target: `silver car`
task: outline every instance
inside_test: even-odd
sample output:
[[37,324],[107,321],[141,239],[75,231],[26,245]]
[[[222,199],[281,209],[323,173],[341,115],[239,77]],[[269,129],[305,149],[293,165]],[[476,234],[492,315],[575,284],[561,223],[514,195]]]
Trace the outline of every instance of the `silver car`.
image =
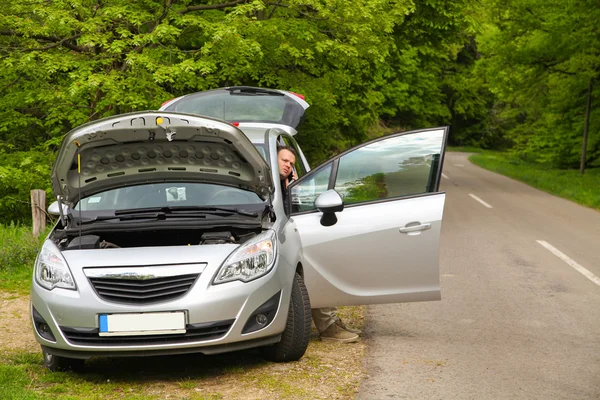
[[[159,111],[125,114],[82,125],[65,135],[52,171],[52,184],[57,200],[49,209],[60,218],[44,243],[35,263],[31,295],[31,315],[35,336],[42,349],[46,366],[52,370],[81,368],[86,358],[198,353],[212,354],[256,347],[268,361],[297,361],[306,352],[311,326],[310,309],[316,307],[440,300],[438,252],[445,193],[438,191],[448,128],[437,128],[387,135],[347,151],[311,171],[294,138],[296,126],[308,105],[293,93],[241,87],[207,92],[214,110],[186,106],[186,97],[170,101]],[[283,144],[294,147],[298,155],[295,168],[299,178],[284,191],[277,168],[277,147]]]

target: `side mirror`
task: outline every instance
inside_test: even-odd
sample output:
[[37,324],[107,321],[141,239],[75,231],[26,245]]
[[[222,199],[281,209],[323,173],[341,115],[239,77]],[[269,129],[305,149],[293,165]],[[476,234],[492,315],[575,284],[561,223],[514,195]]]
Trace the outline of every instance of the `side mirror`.
[[336,190],[331,189],[326,191],[319,195],[315,201],[315,205],[318,210],[323,213],[320,223],[324,226],[331,226],[337,223],[337,217],[334,213],[343,211],[344,207],[343,200],[341,196]]
[[60,211],[59,206],[62,206],[62,215],[67,215],[69,210],[68,206],[67,206],[57,201],[53,201],[55,202],[51,203],[47,210],[50,215],[57,216],[61,216],[61,212]]

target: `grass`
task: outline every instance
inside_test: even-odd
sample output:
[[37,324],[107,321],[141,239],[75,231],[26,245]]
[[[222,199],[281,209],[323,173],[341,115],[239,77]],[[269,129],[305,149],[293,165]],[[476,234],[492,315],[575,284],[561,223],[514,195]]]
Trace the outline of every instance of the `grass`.
[[582,176],[578,170],[567,170],[555,168],[549,165],[524,161],[507,152],[485,150],[469,147],[452,147],[447,150],[476,153],[468,157],[472,163],[486,169],[512,178],[549,193],[575,202],[588,207],[600,210],[600,167],[588,168]]
[[[253,399],[271,398],[278,399],[349,399],[354,397],[362,378],[361,363],[365,348],[363,343],[344,345],[321,341],[313,328],[307,353],[299,362],[277,363],[266,362],[255,349],[212,356],[193,354],[175,356],[115,358],[93,358],[87,361],[84,373],[66,372],[51,372],[44,367],[41,353],[37,348],[25,342],[21,348],[3,348],[6,337],[0,338],[0,400],[24,399],[28,400],[55,399],[59,400],[82,399],[177,399],[202,400]],[[346,323],[359,328],[363,326],[364,307],[341,307],[339,311]],[[0,314],[5,319],[9,317],[10,313]]]
[[0,399],[6,400],[21,399],[29,400],[56,399],[60,400],[75,399],[162,399],[167,398],[178,399],[211,400],[244,398],[251,399],[267,398],[286,399],[349,399],[354,397],[360,381],[360,361],[363,349],[359,345],[345,346],[343,350],[356,349],[357,353],[351,356],[353,367],[346,373],[347,364],[336,365],[335,359],[328,359],[327,353],[339,356],[338,346],[312,339],[308,354],[298,362],[281,364],[264,362],[254,350],[210,357],[191,355],[152,358],[104,359],[93,359],[86,362],[85,373],[63,372],[50,372],[43,365],[41,354],[21,351],[0,357]]
[[12,224],[10,225],[0,225],[0,290],[24,294],[29,291],[33,265],[38,251],[45,237],[45,234],[40,235],[40,238],[34,238],[29,227],[21,226]]

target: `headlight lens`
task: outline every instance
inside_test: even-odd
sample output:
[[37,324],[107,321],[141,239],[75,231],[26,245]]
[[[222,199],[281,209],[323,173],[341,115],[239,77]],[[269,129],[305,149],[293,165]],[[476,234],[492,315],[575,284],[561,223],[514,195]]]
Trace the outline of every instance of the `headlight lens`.
[[68,267],[58,248],[50,241],[46,241],[43,246],[37,259],[34,270],[36,282],[46,289],[51,290],[57,287],[62,288],[76,290],[74,280]]
[[228,257],[214,280],[214,284],[222,283],[236,280],[240,280],[246,282],[256,279],[268,273],[273,268],[276,252],[276,237],[274,231],[268,230],[256,236],[241,246]]

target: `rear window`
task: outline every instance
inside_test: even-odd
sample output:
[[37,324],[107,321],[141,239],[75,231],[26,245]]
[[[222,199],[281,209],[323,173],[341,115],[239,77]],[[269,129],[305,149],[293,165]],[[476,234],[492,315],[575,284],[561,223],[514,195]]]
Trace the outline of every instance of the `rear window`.
[[186,113],[201,115],[232,122],[264,122],[282,124],[296,128],[304,112],[304,108],[299,103],[289,96],[277,91],[260,89],[246,88],[240,89],[232,88],[230,89],[220,89],[192,94],[185,96],[173,104],[166,107],[166,111]]

